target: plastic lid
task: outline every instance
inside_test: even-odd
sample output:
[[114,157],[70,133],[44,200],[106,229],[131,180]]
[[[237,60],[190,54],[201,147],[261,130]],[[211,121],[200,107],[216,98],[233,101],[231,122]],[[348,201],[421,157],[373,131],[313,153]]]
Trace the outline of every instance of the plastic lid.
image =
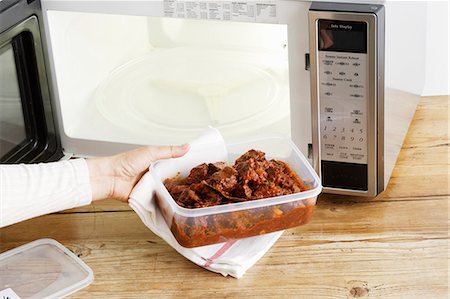
[[0,294],[4,291],[10,289],[21,298],[61,298],[73,293],[89,285],[93,280],[93,272],[86,264],[69,250],[55,240],[49,239],[40,239],[0,254]]

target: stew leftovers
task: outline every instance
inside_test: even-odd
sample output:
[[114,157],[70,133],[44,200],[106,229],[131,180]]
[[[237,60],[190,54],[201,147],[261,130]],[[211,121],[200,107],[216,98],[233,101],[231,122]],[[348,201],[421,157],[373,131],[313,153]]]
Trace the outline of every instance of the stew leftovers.
[[210,163],[208,164],[204,163],[194,167],[186,178],[175,177],[166,179],[163,183],[178,205],[185,208],[200,208],[266,198],[291,194],[300,192],[308,189],[303,182],[287,163],[279,160],[266,160],[264,152],[251,149],[237,159],[231,167],[224,162]]
[[[292,168],[285,162],[278,160],[267,160],[264,152],[252,149],[241,156],[230,166],[223,162],[209,163],[203,163],[193,168],[187,177],[176,176],[165,180],[164,185],[179,206],[189,209],[193,209],[259,200],[265,198],[298,193],[309,189]],[[295,198],[271,205],[238,209],[226,212],[212,212],[206,215],[190,217],[172,212],[170,206],[166,205],[163,198],[157,197],[160,208],[174,236],[181,245],[189,248],[224,242],[231,239],[239,239],[274,232],[308,223],[315,207],[316,197],[300,199]]]

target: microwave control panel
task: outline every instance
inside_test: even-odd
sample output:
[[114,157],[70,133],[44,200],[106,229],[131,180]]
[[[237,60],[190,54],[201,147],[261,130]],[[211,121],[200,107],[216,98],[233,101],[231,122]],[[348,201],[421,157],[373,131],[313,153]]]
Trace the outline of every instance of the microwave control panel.
[[368,141],[368,79],[367,38],[367,23],[355,21],[345,21],[325,19],[319,19],[317,25],[318,42],[317,49],[317,63],[319,111],[319,132],[322,180],[325,187],[346,188],[357,190],[366,191],[368,187]]
[[310,57],[313,141],[313,164],[321,178],[324,192],[348,195],[375,196],[384,189],[384,5],[326,2],[313,2],[310,7],[309,16]]
[[367,29],[365,23],[319,20],[319,28],[318,75],[319,79],[320,127],[321,153],[322,160],[363,164],[367,164],[367,124],[366,109],[367,93],[366,42],[365,33]]

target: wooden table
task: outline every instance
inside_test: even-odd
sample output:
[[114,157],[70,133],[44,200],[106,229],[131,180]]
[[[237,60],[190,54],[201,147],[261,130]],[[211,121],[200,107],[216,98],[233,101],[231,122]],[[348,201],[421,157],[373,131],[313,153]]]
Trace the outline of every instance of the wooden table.
[[395,168],[387,190],[375,199],[367,199],[321,195],[312,222],[308,225],[288,230],[260,261],[239,280],[209,272],[189,262],[146,228],[135,213],[124,204],[111,201],[105,201],[80,209],[44,216],[14,225],[0,230],[1,252],[40,238],[54,238],[69,248],[85,261],[95,272],[95,280],[90,286],[72,296],[76,298],[96,297],[111,298],[225,297],[234,298],[252,297],[321,298],[347,298],[370,297],[393,298],[448,298],[449,193],[449,150],[448,119],[449,97],[426,97],[421,100]]

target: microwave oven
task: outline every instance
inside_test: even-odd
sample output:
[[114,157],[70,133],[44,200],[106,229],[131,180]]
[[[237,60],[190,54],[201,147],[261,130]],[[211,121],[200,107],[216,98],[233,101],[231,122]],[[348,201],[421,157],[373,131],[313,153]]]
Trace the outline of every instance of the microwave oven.
[[[410,63],[401,53],[406,49],[414,55],[415,45],[424,42],[424,35],[416,32],[414,39],[407,40],[404,34],[415,25],[415,20],[409,20],[404,6],[372,1],[357,1],[346,3],[280,0],[266,1],[187,1],[181,0],[105,1],[3,0],[0,4],[0,37],[1,87],[0,96],[1,146],[0,157],[2,163],[54,161],[63,157],[108,155],[146,144],[179,144],[190,140],[209,125],[216,126],[229,142],[262,134],[283,134],[289,136],[309,159],[321,178],[326,193],[374,197],[385,188],[419,98],[407,86],[420,84],[422,78],[406,82],[389,75],[404,72],[403,66]],[[413,64],[419,68],[424,64],[422,56],[417,54]]]

